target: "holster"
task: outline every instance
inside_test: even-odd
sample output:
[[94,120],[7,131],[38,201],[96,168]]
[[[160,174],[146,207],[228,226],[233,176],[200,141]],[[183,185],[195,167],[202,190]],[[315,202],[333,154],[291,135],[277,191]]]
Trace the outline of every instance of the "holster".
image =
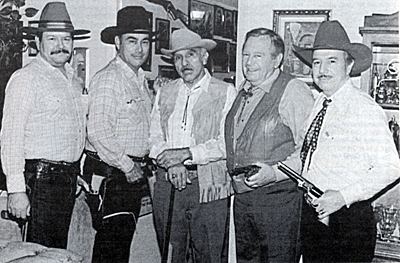
[[105,163],[99,159],[93,158],[88,154],[84,164],[83,173],[84,179],[90,186],[93,174],[105,177],[100,186],[99,193],[97,194],[86,193],[86,201],[91,211],[93,228],[97,230],[102,227],[106,222],[102,219],[106,216],[118,212],[130,212],[129,202],[125,202],[131,197],[128,196],[132,195],[132,198],[141,198],[150,194],[147,177],[152,175],[151,169],[146,166],[142,166],[144,174],[143,178],[133,183],[128,183],[124,173],[120,170]]

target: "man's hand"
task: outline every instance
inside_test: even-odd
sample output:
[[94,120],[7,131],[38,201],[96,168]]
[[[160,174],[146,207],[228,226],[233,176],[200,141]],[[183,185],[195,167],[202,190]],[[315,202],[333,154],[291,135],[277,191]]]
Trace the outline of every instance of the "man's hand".
[[137,181],[142,178],[143,178],[143,171],[141,168],[141,163],[139,162],[134,162],[134,166],[132,170],[127,173],[125,173],[126,178],[128,183],[133,183]]
[[17,193],[9,193],[8,196],[8,211],[9,213],[17,218],[27,219],[27,216],[31,215],[30,214],[30,202],[28,197],[26,193],[24,192],[21,192]]
[[180,164],[173,166],[168,169],[168,178],[170,182],[174,185],[174,187],[180,190],[185,189],[187,183],[191,183],[190,179],[188,177],[188,172],[186,168],[183,164]]
[[258,162],[254,164],[262,168],[255,174],[249,177],[244,181],[247,186],[254,188],[261,187],[276,181],[276,175],[274,169],[269,165],[262,163]]
[[161,167],[165,169],[169,169],[168,168],[179,164],[183,164],[183,162],[187,160],[192,158],[192,155],[189,149],[190,148],[183,148],[179,149],[169,149],[165,150],[160,154],[157,157],[157,164]]
[[315,209],[318,214],[318,218],[321,219],[326,217],[342,208],[345,204],[345,201],[343,197],[339,191],[331,190],[327,190],[320,198],[313,200],[311,204],[315,207]]
[[156,92],[165,85],[172,80],[166,77],[158,76],[157,76],[154,81],[153,87]]

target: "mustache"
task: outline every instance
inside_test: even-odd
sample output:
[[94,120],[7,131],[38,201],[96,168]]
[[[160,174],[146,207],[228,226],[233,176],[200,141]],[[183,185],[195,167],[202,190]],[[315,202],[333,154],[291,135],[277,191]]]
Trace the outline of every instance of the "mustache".
[[318,78],[328,78],[332,76],[329,75],[318,75]]
[[66,49],[58,49],[53,51],[49,54],[51,55],[55,54],[64,53],[69,55],[71,53]]

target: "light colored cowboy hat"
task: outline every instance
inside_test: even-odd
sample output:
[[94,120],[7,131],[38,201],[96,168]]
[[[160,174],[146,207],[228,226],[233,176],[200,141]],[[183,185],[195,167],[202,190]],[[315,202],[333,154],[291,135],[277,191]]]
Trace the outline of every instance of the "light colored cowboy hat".
[[354,60],[354,64],[350,75],[355,76],[366,70],[371,66],[372,60],[372,53],[369,47],[360,43],[351,43],[345,30],[341,24],[337,21],[323,21],[321,24],[316,33],[313,48],[304,48],[294,45],[294,53],[305,63],[311,67],[313,58],[313,50],[326,49],[341,50],[347,52]]
[[152,13],[146,11],[143,7],[139,6],[127,6],[118,11],[117,16],[117,25],[105,28],[101,33],[101,41],[107,44],[114,44],[115,36],[120,35],[127,33],[147,33],[150,37],[155,33],[152,30]]
[[168,56],[172,56],[175,52],[186,49],[195,48],[204,48],[208,51],[214,49],[218,43],[210,39],[202,39],[200,35],[188,29],[184,28],[173,32],[171,38],[171,44],[172,48],[170,50],[161,48],[161,52]]
[[81,29],[75,29],[72,23],[64,2],[49,2],[44,7],[40,17],[40,21],[33,21],[30,23],[36,24],[37,22],[38,26],[36,27],[23,27],[22,32],[28,35],[37,35],[38,33],[50,31],[55,32],[53,31],[60,32],[72,32],[73,36],[82,35],[90,33],[90,31]]

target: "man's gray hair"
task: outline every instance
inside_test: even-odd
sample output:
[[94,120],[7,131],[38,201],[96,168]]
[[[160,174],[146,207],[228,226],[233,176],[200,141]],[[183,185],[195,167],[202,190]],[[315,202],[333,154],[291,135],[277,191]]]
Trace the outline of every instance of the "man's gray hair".
[[243,46],[243,49],[247,41],[250,37],[269,36],[274,47],[274,52],[271,54],[274,58],[280,54],[284,56],[284,52],[285,48],[284,43],[282,39],[278,34],[273,31],[269,29],[263,28],[257,28],[255,29],[250,30],[252,31],[247,32]]

